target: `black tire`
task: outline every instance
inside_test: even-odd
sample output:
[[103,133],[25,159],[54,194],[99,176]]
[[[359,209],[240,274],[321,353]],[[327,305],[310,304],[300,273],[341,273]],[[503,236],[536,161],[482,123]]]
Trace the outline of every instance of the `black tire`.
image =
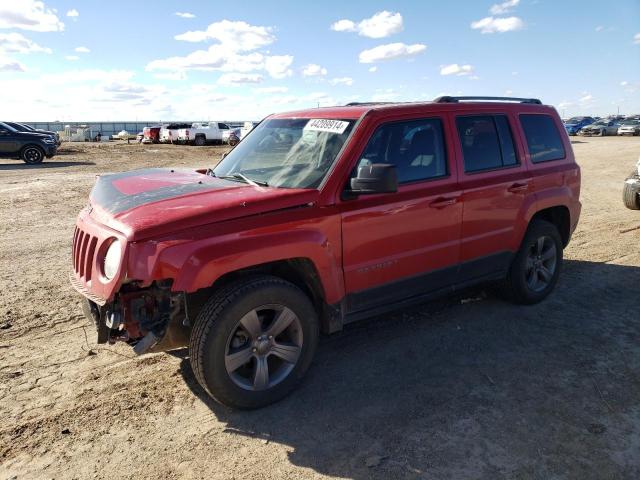
[[[307,296],[295,285],[276,277],[264,275],[256,275],[235,281],[217,291],[203,308],[195,321],[190,340],[189,351],[192,368],[199,383],[214,400],[233,408],[246,409],[260,408],[282,399],[297,385],[308,369],[315,353],[319,334],[319,322],[313,305]],[[225,362],[231,352],[230,342],[236,338],[234,333],[239,331],[240,320],[249,313],[266,305],[282,305],[297,315],[299,322],[302,338],[299,355],[291,370],[275,385],[261,390],[242,388],[227,370]],[[256,365],[257,359],[253,358],[245,366]]]
[[27,164],[32,165],[42,163],[45,157],[45,153],[43,149],[36,145],[27,145],[22,149],[20,157]]
[[206,138],[203,136],[197,136],[194,140],[194,145],[197,146],[204,146],[206,143]]
[[[540,302],[550,294],[556,285],[562,265],[563,255],[563,245],[560,235],[556,226],[544,220],[535,219],[530,223],[520,248],[513,261],[501,290],[512,301],[522,304],[532,304]],[[529,282],[532,270],[538,268],[530,263],[541,238],[544,239],[543,244],[555,247],[555,264],[547,282],[536,270],[533,276],[546,285],[540,285],[540,289],[533,289]],[[551,270],[543,264],[547,273]],[[539,255],[537,260],[533,262],[541,262]]]
[[[638,192],[637,188],[625,182],[623,189],[623,202],[626,208],[633,210],[640,210],[640,195]],[[636,176],[636,172],[634,170],[628,178],[633,178]]]

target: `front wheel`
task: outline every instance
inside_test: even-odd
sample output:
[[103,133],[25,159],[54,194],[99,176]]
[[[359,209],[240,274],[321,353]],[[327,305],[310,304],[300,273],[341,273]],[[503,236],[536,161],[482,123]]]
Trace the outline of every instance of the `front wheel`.
[[626,208],[634,210],[640,210],[640,178],[635,175],[635,172],[632,173],[625,182],[623,189],[623,202]]
[[31,145],[25,147],[22,152],[21,157],[24,162],[28,164],[38,164],[42,162],[45,156],[43,149],[37,146]]
[[195,146],[204,146],[206,142],[206,141],[205,137],[201,136],[199,136],[195,138],[194,143]]
[[546,221],[535,219],[530,224],[521,246],[514,259],[505,282],[503,289],[509,298],[518,303],[525,304],[533,304],[539,302],[548,296],[556,285],[563,259],[563,246],[561,238],[556,226]]
[[211,397],[221,403],[234,408],[250,409],[262,407],[282,399],[294,388],[309,368],[317,346],[319,331],[317,315],[309,298],[296,286],[276,277],[259,275],[239,280],[224,287],[211,298],[196,319],[189,346],[191,365],[198,381]]

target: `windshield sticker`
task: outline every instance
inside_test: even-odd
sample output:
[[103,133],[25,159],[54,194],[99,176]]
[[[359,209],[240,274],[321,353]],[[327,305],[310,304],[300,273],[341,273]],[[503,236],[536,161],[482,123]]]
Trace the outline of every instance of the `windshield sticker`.
[[322,132],[326,132],[338,134],[343,134],[350,122],[336,120],[324,119],[312,119],[305,125],[304,130]]

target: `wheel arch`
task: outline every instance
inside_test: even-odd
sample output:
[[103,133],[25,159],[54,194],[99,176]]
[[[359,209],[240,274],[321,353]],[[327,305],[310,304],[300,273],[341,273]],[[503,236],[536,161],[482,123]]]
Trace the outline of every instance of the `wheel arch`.
[[569,244],[571,233],[571,216],[569,208],[563,205],[557,205],[540,210],[535,213],[531,219],[531,221],[538,219],[544,220],[554,225],[558,230],[562,239],[563,247],[565,247]]
[[227,272],[220,276],[209,286],[187,294],[189,313],[190,318],[195,318],[208,299],[216,292],[238,279],[255,275],[268,275],[282,279],[298,287],[311,301],[320,317],[322,330],[326,332],[336,330],[329,327],[332,316],[331,308],[326,301],[326,293],[316,266],[310,258],[302,257],[283,259],[250,266]]

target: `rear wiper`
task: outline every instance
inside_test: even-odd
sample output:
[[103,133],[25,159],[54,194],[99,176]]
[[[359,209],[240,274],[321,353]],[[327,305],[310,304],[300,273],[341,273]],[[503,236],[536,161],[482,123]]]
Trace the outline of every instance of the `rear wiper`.
[[218,177],[216,178],[227,179],[233,179],[242,181],[253,186],[257,186],[268,187],[268,183],[266,182],[253,180],[247,177],[243,174],[239,172],[236,172],[231,174]]

